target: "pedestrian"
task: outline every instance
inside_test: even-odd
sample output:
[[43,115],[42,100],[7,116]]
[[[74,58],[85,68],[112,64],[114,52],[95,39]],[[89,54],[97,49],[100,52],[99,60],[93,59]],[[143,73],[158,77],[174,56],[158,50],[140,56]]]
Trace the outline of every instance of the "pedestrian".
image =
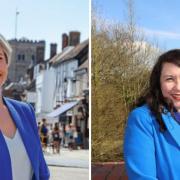
[[0,180],[16,180],[14,179],[23,180],[27,179],[40,180],[49,180],[49,171],[45,161],[43,155],[39,138],[37,125],[33,108],[29,104],[8,98],[2,95],[2,87],[5,82],[7,78],[8,72],[8,67],[10,63],[12,50],[9,44],[1,34],[0,37]]
[[124,147],[124,156],[126,168],[129,180],[135,180],[139,179],[150,180],[179,180],[180,178],[180,104],[180,49],[175,49],[164,53],[158,59],[151,72],[149,83],[149,87],[145,93],[141,96],[137,102],[137,106],[129,115],[126,130],[125,128]]
[[83,135],[81,131],[81,128],[79,127],[77,127],[77,138],[75,139],[76,143],[78,149],[83,149]]
[[70,125],[68,124],[66,124],[65,129],[65,147],[68,147],[69,145],[69,144],[71,133]]
[[38,129],[39,137],[40,135],[41,122],[38,122],[38,126],[37,124]]
[[77,149],[77,143],[78,133],[76,127],[74,127],[73,132],[74,145],[74,149]]
[[68,148],[69,150],[73,150],[74,146],[74,142],[73,133],[73,128],[71,123],[69,126],[69,130],[68,134],[69,132],[68,137]]
[[48,145],[53,151],[53,138],[52,134],[53,130],[53,125],[51,122],[48,127]]
[[44,117],[42,120],[42,124],[40,128],[40,133],[41,143],[44,151],[46,152],[48,144],[48,134],[47,121]]
[[56,122],[54,128],[52,132],[53,142],[53,153],[55,153],[55,149],[56,151],[59,155],[60,151],[60,146],[61,140],[60,135],[59,124],[57,123]]
[[64,125],[60,124],[60,137],[61,141],[60,146],[64,147],[65,143],[65,131],[64,133],[65,129]]

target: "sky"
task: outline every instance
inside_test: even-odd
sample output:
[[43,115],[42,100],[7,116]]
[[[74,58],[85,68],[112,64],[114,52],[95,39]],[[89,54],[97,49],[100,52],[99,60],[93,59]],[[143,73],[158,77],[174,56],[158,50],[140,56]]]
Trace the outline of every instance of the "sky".
[[[134,9],[135,21],[138,28],[142,29],[144,33],[148,40],[158,43],[158,47],[161,49],[165,49],[167,50],[175,48],[180,48],[180,19],[179,21],[180,15],[180,0],[134,0]],[[93,2],[98,9],[102,17],[109,21],[112,21],[121,23],[125,23],[127,20],[127,8],[126,4],[127,0],[93,0]]]
[[[0,0],[0,4],[1,8],[0,13],[0,32],[7,40],[16,38],[19,39],[23,37],[32,40],[46,40],[46,58],[48,58],[50,49],[50,43],[58,43],[58,52],[62,52],[61,51],[62,34],[65,33],[69,34],[70,31],[77,31],[81,32],[81,42],[89,37],[89,0],[12,0]],[[17,16],[17,33],[15,33],[15,26],[16,18]],[[16,17],[16,12],[20,12],[19,13]]]

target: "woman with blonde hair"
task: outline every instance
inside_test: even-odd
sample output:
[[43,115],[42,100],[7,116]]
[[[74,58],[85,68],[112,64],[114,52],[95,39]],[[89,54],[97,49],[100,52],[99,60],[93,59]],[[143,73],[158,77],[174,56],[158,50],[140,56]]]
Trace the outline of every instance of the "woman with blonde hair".
[[6,80],[8,75],[8,67],[10,63],[12,50],[9,44],[1,34],[0,37],[0,163],[0,179],[3,180],[49,180],[49,171],[45,161],[43,155],[39,138],[37,125],[35,116],[34,111],[30,104],[29,104],[4,97],[2,94],[2,87]]

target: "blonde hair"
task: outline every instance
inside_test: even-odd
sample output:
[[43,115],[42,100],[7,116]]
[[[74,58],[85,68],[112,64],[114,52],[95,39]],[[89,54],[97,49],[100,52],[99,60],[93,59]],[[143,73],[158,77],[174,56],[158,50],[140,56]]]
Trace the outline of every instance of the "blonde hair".
[[0,34],[0,46],[2,49],[6,57],[7,63],[8,65],[8,67],[11,61],[12,48],[11,47],[7,40]]

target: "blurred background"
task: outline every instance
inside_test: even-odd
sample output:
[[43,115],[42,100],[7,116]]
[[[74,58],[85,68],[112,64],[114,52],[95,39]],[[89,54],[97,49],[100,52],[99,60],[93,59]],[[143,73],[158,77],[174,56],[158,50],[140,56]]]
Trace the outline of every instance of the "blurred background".
[[59,1],[55,0],[51,2],[42,0],[36,1],[15,0],[13,1],[8,0],[6,1],[1,1],[0,21],[1,33],[9,42],[13,50],[12,55],[12,60],[9,69],[8,79],[3,88],[3,94],[8,97],[29,103],[33,106],[35,111],[39,133],[46,161],[51,171],[51,179],[71,179],[72,175],[76,179],[88,179],[89,175],[88,169],[89,167],[89,56],[89,0],[82,1],[78,0],[74,1],[66,0]]

